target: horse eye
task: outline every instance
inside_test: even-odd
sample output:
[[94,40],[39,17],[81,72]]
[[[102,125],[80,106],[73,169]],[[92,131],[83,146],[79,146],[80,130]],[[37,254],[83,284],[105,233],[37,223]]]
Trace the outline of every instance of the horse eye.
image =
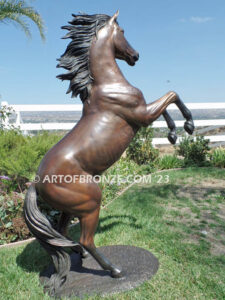
[[124,35],[124,30],[122,29],[121,30],[121,31]]

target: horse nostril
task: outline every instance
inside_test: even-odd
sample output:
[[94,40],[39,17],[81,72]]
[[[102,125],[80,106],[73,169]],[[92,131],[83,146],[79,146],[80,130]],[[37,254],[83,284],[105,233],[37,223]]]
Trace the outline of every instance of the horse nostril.
[[133,57],[133,58],[136,62],[139,58],[139,53],[136,53]]

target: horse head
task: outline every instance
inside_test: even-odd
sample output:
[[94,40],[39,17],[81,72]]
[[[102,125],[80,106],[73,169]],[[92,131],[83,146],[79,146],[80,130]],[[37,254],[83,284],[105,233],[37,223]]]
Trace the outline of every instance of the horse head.
[[118,10],[109,20],[105,26],[106,27],[102,28],[102,32],[106,31],[105,32],[107,35],[108,33],[114,48],[115,56],[115,58],[126,61],[130,66],[134,66],[136,61],[139,59],[139,53],[132,48],[132,47],[126,39],[124,35],[124,31],[119,25],[117,21],[117,18],[119,14]]

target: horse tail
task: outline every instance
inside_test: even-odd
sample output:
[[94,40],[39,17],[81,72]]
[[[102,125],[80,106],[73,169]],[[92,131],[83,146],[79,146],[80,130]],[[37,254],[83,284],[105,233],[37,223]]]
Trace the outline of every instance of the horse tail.
[[40,211],[37,206],[37,195],[36,190],[34,185],[32,184],[29,188],[26,195],[24,205],[24,215],[26,223],[28,227],[31,232],[39,241],[39,242],[57,247],[73,247],[79,244],[72,241],[68,239],[64,236],[54,229],[49,221]]
[[68,239],[64,236],[54,229],[49,221],[40,211],[37,206],[37,195],[36,190],[34,185],[32,184],[29,188],[26,195],[24,205],[24,215],[26,223],[28,227],[32,234],[36,237],[39,242],[51,256],[52,258],[56,273],[53,274],[50,278],[45,284],[44,289],[52,296],[56,296],[60,289],[65,282],[70,271],[71,263],[70,255],[65,251],[63,247],[71,247],[73,251],[73,247],[81,247],[81,245],[72,241]]

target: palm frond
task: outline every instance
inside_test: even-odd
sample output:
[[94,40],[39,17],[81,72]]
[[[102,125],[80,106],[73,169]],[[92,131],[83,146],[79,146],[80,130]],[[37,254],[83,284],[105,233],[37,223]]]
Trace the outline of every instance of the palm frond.
[[0,3],[0,22],[9,21],[11,20],[19,24],[22,29],[23,29],[27,36],[31,36],[30,30],[29,29],[29,25],[22,19],[24,16],[27,17],[33,21],[37,26],[39,30],[42,40],[45,40],[44,27],[43,21],[41,17],[38,12],[33,9],[33,7],[27,6],[27,5],[26,1],[19,0],[1,0]]

